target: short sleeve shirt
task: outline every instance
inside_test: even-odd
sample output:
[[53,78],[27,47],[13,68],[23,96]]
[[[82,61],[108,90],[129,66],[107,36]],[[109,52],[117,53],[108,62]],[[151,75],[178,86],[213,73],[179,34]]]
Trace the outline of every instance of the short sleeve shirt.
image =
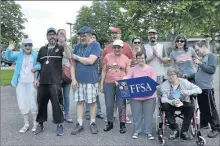
[[40,48],[37,59],[37,63],[38,61],[41,65],[40,76],[40,84],[61,84],[62,76],[62,61],[64,49],[63,46],[56,44],[57,45],[53,48],[51,49],[48,49],[48,46],[44,46]]
[[183,50],[180,50],[172,51],[170,55],[170,59],[174,61],[177,66],[179,70],[181,75],[184,75],[185,74],[190,77],[193,77],[195,73],[195,70],[193,64],[193,59],[196,55],[196,54],[195,50],[191,47],[189,47],[187,52]]
[[131,62],[129,58],[128,60],[128,57],[123,54],[120,56],[115,56],[114,53],[110,53],[106,55],[103,61],[103,64],[107,65],[106,66],[106,71],[105,82],[108,83],[114,83],[114,82],[122,79],[126,74],[126,68],[130,66]]
[[91,65],[85,65],[81,63],[78,61],[76,61],[76,70],[75,75],[76,73],[76,79],[78,83],[82,83],[86,84],[90,83],[91,84],[97,83],[99,81],[98,74],[97,66],[98,62],[98,58],[99,58],[101,54],[101,50],[100,45],[97,41],[94,41],[91,43],[86,47],[82,44],[81,43],[76,45],[73,53],[81,57],[83,57],[87,58],[91,55],[94,55],[98,57],[96,61]]

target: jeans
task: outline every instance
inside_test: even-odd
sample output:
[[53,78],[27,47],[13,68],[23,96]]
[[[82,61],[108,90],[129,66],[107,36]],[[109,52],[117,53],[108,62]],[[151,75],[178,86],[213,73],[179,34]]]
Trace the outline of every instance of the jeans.
[[71,84],[63,84],[62,87],[64,99],[64,114],[67,115],[69,114],[69,107],[70,103],[69,99],[70,89]]
[[[96,96],[97,108],[97,114],[95,115],[102,115],[100,102],[99,95]],[[86,116],[90,115],[90,109],[88,108],[90,108],[89,104],[85,102],[85,114]]]

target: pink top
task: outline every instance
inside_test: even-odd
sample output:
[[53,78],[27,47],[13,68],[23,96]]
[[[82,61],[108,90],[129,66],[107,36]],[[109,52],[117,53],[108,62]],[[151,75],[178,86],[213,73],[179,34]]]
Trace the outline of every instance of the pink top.
[[122,54],[121,56],[116,56],[113,52],[108,54],[107,54],[104,59],[103,62],[104,65],[106,65],[106,71],[105,82],[108,83],[115,83],[115,81],[121,80],[126,74],[126,68],[131,65],[130,64],[131,61],[126,56]]
[[[129,70],[128,74],[123,78],[126,79],[140,77],[146,76],[150,77],[156,81],[156,74],[155,69],[151,66],[147,65],[146,69],[145,67],[144,69],[139,67],[139,65],[137,65],[133,67]],[[156,97],[155,96],[155,92],[151,97],[135,98],[132,99],[135,100],[144,100],[152,98]]]

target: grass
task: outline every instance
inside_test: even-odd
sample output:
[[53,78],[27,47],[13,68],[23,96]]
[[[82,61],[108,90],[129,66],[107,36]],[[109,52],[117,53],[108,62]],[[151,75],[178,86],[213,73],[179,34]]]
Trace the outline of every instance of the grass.
[[15,70],[11,69],[9,70],[1,70],[1,84],[0,82],[1,86],[3,86],[10,85],[11,83],[11,81],[14,71]]

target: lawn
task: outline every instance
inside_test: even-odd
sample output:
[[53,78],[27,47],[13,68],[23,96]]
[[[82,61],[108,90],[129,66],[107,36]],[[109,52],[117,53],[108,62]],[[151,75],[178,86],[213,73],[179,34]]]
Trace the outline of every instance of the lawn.
[[1,86],[10,85],[11,83],[12,76],[14,72],[14,70],[12,69],[8,70],[1,70]]

